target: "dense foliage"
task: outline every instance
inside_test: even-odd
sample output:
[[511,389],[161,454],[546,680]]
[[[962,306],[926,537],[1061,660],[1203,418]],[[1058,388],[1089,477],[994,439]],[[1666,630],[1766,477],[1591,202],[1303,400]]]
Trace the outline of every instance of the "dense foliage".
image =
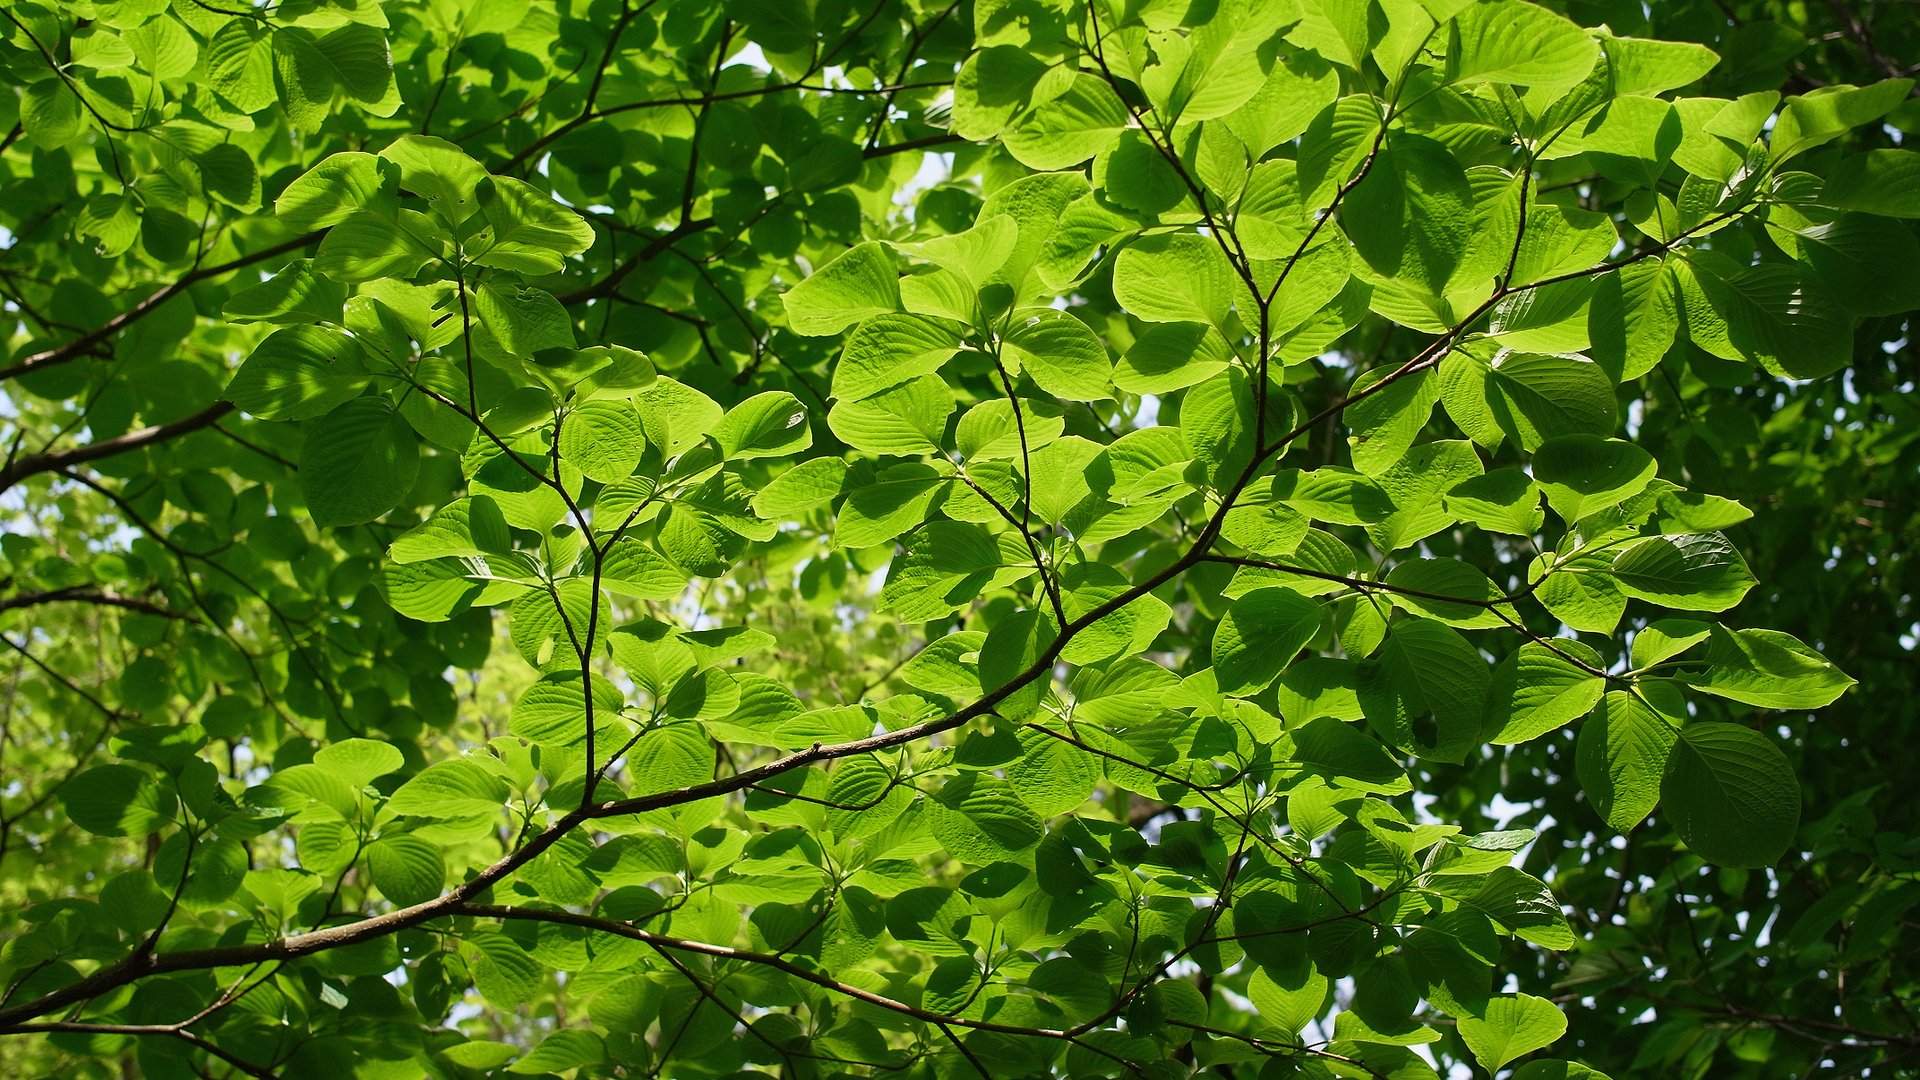
[[280,0],[17,0],[0,9],[0,291],[6,447],[0,609],[0,1070],[88,1076],[1268,1077],[1920,1075],[1912,943],[1920,827],[1897,794],[1915,761],[1912,578],[1920,436],[1905,338],[1920,295],[1920,153],[1906,149],[1920,21],[1849,4],[1475,0]]

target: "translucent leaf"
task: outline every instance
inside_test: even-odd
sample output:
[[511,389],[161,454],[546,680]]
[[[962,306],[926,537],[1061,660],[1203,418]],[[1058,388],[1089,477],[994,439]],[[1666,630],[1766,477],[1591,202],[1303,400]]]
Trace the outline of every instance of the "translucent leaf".
[[74,776],[59,787],[59,799],[69,819],[87,831],[102,836],[144,836],[159,830],[172,818],[175,800],[144,770],[125,765],[108,764],[93,767]]
[[729,461],[791,454],[810,446],[812,437],[805,409],[792,394],[782,391],[769,391],[751,397],[730,409],[713,431],[713,437]]
[[856,245],[790,289],[783,297],[790,327],[797,333],[814,337],[836,334],[868,317],[900,310],[899,276],[886,245],[871,242]]
[[508,1073],[534,1075],[563,1073],[582,1066],[600,1062],[605,1054],[604,1042],[599,1035],[586,1030],[568,1029],[551,1032],[535,1049],[506,1068]]
[[356,340],[336,331],[309,324],[279,329],[258,344],[228,384],[223,396],[247,414],[278,420],[307,420],[325,415],[358,396],[369,380],[365,354]]
[[444,221],[455,226],[462,224],[475,208],[481,186],[489,179],[485,169],[459,146],[446,140],[426,135],[406,135],[396,140],[380,152],[380,157],[400,166],[400,187],[422,196]]
[[300,486],[315,524],[325,527],[336,527],[373,521],[398,505],[412,489],[419,470],[418,438],[389,402],[377,396],[352,400],[308,426],[301,453]]
[[594,232],[584,219],[525,182],[506,177],[487,177],[476,184],[475,191],[483,213],[492,230],[490,245],[484,237],[475,242],[481,250],[471,258],[478,265],[497,266],[529,274],[556,273],[564,266],[564,257],[585,252],[594,242]]
[[1431,619],[1408,617],[1396,621],[1378,655],[1360,664],[1359,697],[1370,725],[1391,744],[1437,760],[1459,761],[1479,736],[1491,679],[1488,665],[1457,631]]
[[1328,997],[1329,980],[1310,964],[1301,964],[1277,978],[1265,967],[1257,968],[1249,981],[1247,996],[1262,1019],[1290,1037],[1299,1033],[1320,1013]]
[[1740,554],[1722,534],[1716,533],[1645,538],[1622,548],[1610,568],[1610,575],[1628,595],[1684,610],[1721,611],[1738,604],[1756,582]]
[[1524,994],[1495,997],[1488,1004],[1483,1016],[1462,1018],[1457,1026],[1460,1036],[1484,1067],[1494,1071],[1516,1058],[1551,1045],[1566,1032],[1567,1019],[1560,1009],[1548,1000]]
[[984,865],[1009,859],[1019,859],[1038,844],[1044,834],[1039,820],[1008,782],[983,773],[966,772],[948,781],[925,805],[932,833],[953,856],[969,864]]
[[1003,340],[1003,353],[1045,390],[1056,397],[1073,401],[1096,401],[1111,398],[1112,368],[1104,345],[1084,322],[1068,313],[1049,308],[1028,308],[1015,311]]
[[1529,641],[1495,668],[1488,704],[1488,741],[1498,744],[1516,744],[1535,739],[1586,715],[1599,703],[1606,686],[1605,680],[1588,669],[1600,669],[1599,658],[1591,649],[1576,641],[1557,641],[1550,645]]
[[331,227],[346,219],[356,209],[378,205],[392,194],[398,170],[389,165],[383,169],[380,157],[362,152],[340,152],[323,159],[285,188],[273,204],[274,213],[287,227],[298,232]]
[[1021,114],[1001,135],[1003,144],[1016,160],[1036,171],[1058,170],[1082,164],[1110,146],[1132,119],[1125,105],[1102,77],[1081,71],[1063,93]]
[[1920,218],[1920,152],[1898,149],[1878,149],[1844,159],[1829,174],[1819,197],[1823,204],[1837,208],[1901,218]]
[[1788,710],[1821,708],[1833,702],[1855,682],[1827,659],[1789,635],[1766,629],[1731,630],[1715,625],[1711,629],[1704,673],[1688,676],[1688,681],[1701,691],[1759,707]]
[[1596,712],[1581,725],[1577,746],[1576,766],[1581,785],[1596,811],[1615,832],[1626,833],[1647,817],[1659,801],[1661,780],[1677,736],[1673,725],[1629,692],[1613,690],[1603,697]]
[[440,847],[419,836],[410,834],[395,834],[379,837],[368,846],[366,857],[374,886],[389,900],[402,905],[421,903],[439,896],[445,879],[446,869]]
[[387,810],[400,815],[435,818],[457,818],[480,814],[496,814],[509,798],[509,787],[504,780],[476,763],[461,758],[435,764],[403,783],[387,801]]
[[1199,322],[1222,328],[1239,289],[1230,265],[1214,239],[1186,232],[1143,239],[1121,251],[1114,268],[1114,295],[1128,312],[1147,322]]
[[[993,625],[980,649],[979,680],[990,695],[999,694],[1017,678],[1038,666],[1040,657],[1053,642],[1059,631],[1050,613],[1029,609],[1008,614]],[[1044,688],[1049,680],[1044,671],[1017,689],[1007,690],[999,699],[996,711],[1003,717],[1016,720],[1031,716],[1037,711]]]
[[1258,589],[1233,602],[1219,624],[1213,637],[1211,658],[1222,694],[1250,697],[1272,683],[1321,628],[1324,616],[1320,603],[1285,588]]
[[263,321],[308,326],[316,322],[340,323],[346,291],[339,283],[315,272],[310,260],[296,260],[267,280],[234,294],[225,304],[222,314],[236,322]]
[[856,401],[913,378],[937,372],[960,348],[960,337],[944,322],[916,315],[887,313],[864,320],[854,329],[833,372],[832,395],[841,401]]
[[1569,435],[1547,441],[1536,452],[1533,464],[1534,477],[1541,483],[1551,508],[1569,524],[1615,505],[1643,490],[1654,476],[1656,466],[1652,456],[1638,446],[1620,440],[1606,439],[1591,435]]
[[1796,268],[1773,263],[1742,267],[1708,251],[1669,263],[1678,282],[1684,325],[1693,344],[1722,359],[1753,361],[1775,375],[1803,379],[1827,375],[1849,364],[1852,356],[1852,328],[1841,306],[1828,298]]
[[350,738],[329,744],[315,753],[313,763],[321,769],[338,776],[355,789],[363,787],[379,777],[397,771],[404,766],[405,758],[399,749],[387,743],[361,738]]
[[1599,47],[1579,26],[1543,8],[1516,0],[1494,0],[1466,7],[1454,20],[1447,55],[1447,74],[1452,81],[1464,84],[1486,82],[1545,87],[1571,87],[1583,80],[1599,58]]

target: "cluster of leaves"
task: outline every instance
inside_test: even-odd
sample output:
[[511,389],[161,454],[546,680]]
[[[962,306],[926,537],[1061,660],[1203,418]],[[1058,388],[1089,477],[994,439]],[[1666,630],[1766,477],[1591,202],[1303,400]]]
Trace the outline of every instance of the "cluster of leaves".
[[[283,3],[257,8],[130,0],[5,11],[7,252],[0,256],[14,434],[0,484],[20,494],[24,526],[4,537],[14,674],[0,838],[8,937],[0,1062],[172,1075],[395,1075],[1434,1076],[1455,1065],[1534,1080],[1768,1057],[1755,1033],[1806,1027],[1851,1050],[1920,1046],[1914,1035],[1725,1005],[1742,1038],[1702,1038],[1684,986],[1659,1037],[1624,1056],[1596,995],[1666,971],[1662,909],[1698,893],[1682,867],[1755,880],[1792,848],[1849,875],[1786,935],[1806,954],[1857,907],[1892,928],[1907,905],[1909,857],[1860,842],[1858,800],[1811,830],[1779,717],[1829,706],[1853,681],[1803,640],[1750,618],[1755,578],[1734,540],[1770,488],[1709,464],[1759,442],[1743,404],[1823,386],[1920,303],[1920,153],[1881,144],[1914,88],[1897,70],[1780,97],[1782,36],[1690,11],[1656,27],[1637,3],[1561,13],[1521,0],[1011,0],[960,2]],[[1659,836],[1619,928],[1568,919],[1551,885],[1620,898],[1595,830],[1641,836]]]

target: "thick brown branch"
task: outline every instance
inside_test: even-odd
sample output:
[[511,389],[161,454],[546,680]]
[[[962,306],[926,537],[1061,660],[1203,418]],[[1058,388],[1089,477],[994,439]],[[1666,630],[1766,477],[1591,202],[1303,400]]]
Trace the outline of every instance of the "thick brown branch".
[[219,419],[235,410],[230,402],[216,401],[200,411],[175,421],[143,428],[109,439],[63,450],[48,451],[19,458],[0,470],[0,491],[5,491],[26,478],[45,472],[52,472],[168,441],[176,436],[212,426]]
[[75,586],[60,589],[18,594],[0,599],[0,612],[25,608],[51,603],[69,602],[111,607],[160,616],[168,619],[193,620],[193,616],[172,610],[148,600],[104,591],[85,586]]
[[315,231],[218,265],[193,270],[151,294],[98,328],[62,345],[31,355],[8,367],[0,369],[0,380],[16,378],[34,371],[66,363],[91,352],[116,334],[149,315],[169,300],[193,285],[316,243],[324,233]]

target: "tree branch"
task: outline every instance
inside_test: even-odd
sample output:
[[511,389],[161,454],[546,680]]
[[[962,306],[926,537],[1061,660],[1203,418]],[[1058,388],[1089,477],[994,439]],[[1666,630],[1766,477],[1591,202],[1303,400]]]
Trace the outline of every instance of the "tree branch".
[[167,301],[193,285],[316,243],[323,237],[323,232],[315,231],[215,266],[196,269],[151,294],[98,328],[62,345],[29,356],[6,368],[0,368],[0,380],[12,379],[35,371],[69,362],[90,352],[116,334],[151,314]]

